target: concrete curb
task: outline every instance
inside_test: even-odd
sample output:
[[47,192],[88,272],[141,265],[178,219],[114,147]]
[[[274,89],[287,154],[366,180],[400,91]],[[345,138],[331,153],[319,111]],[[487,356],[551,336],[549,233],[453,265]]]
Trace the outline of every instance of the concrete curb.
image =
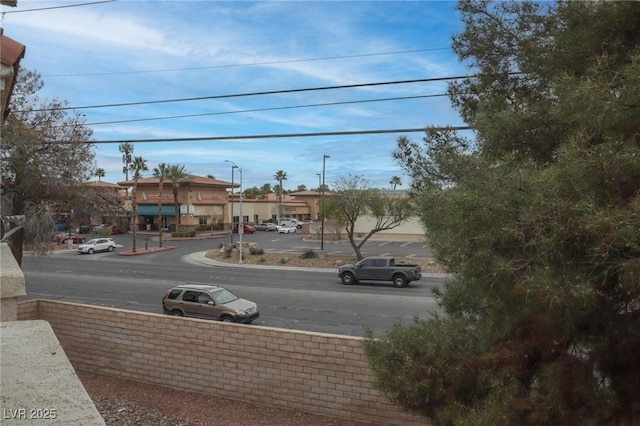
[[284,270],[291,271],[320,272],[333,272],[337,273],[337,268],[319,268],[299,267],[268,265],[263,265],[243,264],[222,262],[210,259],[205,256],[208,250],[199,252],[192,253],[187,256],[195,263],[207,266],[224,267],[254,269]]
[[[199,264],[207,266],[255,269],[282,270],[291,271],[295,271],[331,273],[332,272],[337,274],[338,268],[321,268],[299,267],[282,266],[272,265],[263,265],[243,264],[222,262],[210,259],[205,256],[208,250],[199,252],[192,253],[186,256],[193,262]],[[426,278],[447,278],[452,276],[449,274],[441,273],[423,273],[422,276]]]

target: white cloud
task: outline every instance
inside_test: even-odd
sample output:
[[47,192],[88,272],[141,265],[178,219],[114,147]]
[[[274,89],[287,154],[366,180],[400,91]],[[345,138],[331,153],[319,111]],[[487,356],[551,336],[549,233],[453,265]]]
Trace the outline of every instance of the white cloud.
[[[7,14],[3,23],[7,35],[27,45],[24,65],[45,75],[43,96],[67,99],[72,106],[95,105],[230,94],[459,75],[466,71],[447,50],[387,55],[383,53],[447,47],[458,25],[451,2],[368,2],[120,1],[111,3],[38,12]],[[242,164],[248,186],[271,182],[274,171],[287,170],[292,188],[300,184],[315,187],[323,153],[332,155],[329,167],[333,176],[343,171],[361,172],[387,184],[391,170],[400,173],[390,156],[396,135],[372,135],[364,137],[339,137],[174,143],[135,143],[136,154],[147,158],[153,168],[160,162],[186,164],[205,174],[230,175],[225,158]],[[232,135],[291,133],[418,127],[428,124],[459,124],[459,119],[445,97],[418,100],[248,112],[166,120],[132,122],[93,126],[95,140],[153,139]],[[443,93],[447,83],[423,83],[224,99],[82,110],[89,122],[111,121],[268,108],[331,102]],[[98,166],[107,170],[106,182],[124,180],[117,144],[98,144]],[[39,2],[19,2],[19,8],[48,7],[67,3]],[[342,57],[323,60],[308,59]]]

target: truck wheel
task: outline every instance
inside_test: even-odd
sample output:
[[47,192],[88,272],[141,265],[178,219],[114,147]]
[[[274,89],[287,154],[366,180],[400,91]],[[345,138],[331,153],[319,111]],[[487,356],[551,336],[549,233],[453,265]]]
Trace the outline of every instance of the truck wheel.
[[350,285],[355,283],[355,278],[353,274],[348,272],[346,273],[344,273],[341,277],[342,283],[345,285]]
[[407,283],[408,284],[406,279],[404,276],[400,275],[395,275],[397,276],[393,277],[393,285],[398,288],[401,288],[406,287]]

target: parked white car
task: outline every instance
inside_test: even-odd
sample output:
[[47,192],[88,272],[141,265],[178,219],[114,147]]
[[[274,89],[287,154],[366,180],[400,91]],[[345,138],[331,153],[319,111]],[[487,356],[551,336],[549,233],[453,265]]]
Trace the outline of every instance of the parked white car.
[[295,233],[297,232],[297,228],[295,225],[291,225],[289,226],[278,226],[278,233]]
[[296,219],[290,218],[282,218],[281,221],[280,225],[285,227],[289,227],[293,226],[297,228],[297,229],[301,229],[302,227],[302,223]]
[[83,244],[78,245],[78,253],[82,254],[86,253],[91,254],[102,251],[107,251],[112,252],[116,248],[116,244],[112,238],[95,238],[97,239],[92,239]]

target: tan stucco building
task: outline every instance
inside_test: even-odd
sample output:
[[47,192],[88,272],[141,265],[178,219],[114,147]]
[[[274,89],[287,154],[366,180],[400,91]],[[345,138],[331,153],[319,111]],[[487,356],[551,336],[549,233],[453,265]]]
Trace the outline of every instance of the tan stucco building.
[[[242,209],[240,203],[239,184],[189,174],[187,180],[178,187],[179,217],[179,229],[186,230],[214,227],[218,229],[230,229],[232,223],[242,222],[253,224],[277,219],[280,207],[282,211],[281,217],[291,217],[302,221],[309,220],[317,220],[319,216],[320,193],[310,191],[300,192],[284,195],[280,203],[276,194],[269,194],[265,200],[242,198]],[[137,226],[139,230],[158,230],[158,200],[162,202],[162,228],[170,230],[176,229],[176,210],[171,182],[164,181],[162,194],[159,193],[159,179],[155,177],[138,179],[135,196],[137,207]],[[134,184],[133,179],[117,183],[122,187],[131,188]],[[132,203],[127,203],[130,212]]]

